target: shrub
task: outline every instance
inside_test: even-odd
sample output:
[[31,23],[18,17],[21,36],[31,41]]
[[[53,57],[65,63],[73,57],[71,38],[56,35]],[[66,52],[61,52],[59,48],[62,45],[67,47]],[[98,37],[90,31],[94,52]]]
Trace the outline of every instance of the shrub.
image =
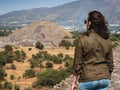
[[22,49],[21,51],[17,50],[15,51],[14,52],[15,56],[15,60],[19,62],[21,62],[26,58],[26,54]]
[[21,52],[22,59],[25,59],[26,58],[26,54],[22,49]]
[[6,63],[4,52],[0,52],[0,67],[4,66]]
[[5,53],[6,58],[6,62],[9,63],[13,63],[14,57],[13,51],[5,51],[6,55]]
[[0,81],[3,81],[4,79],[7,75],[5,72],[5,70],[2,70],[4,69],[0,67]]
[[30,64],[31,68],[39,67],[39,62],[36,60],[32,59],[31,61],[30,59]]
[[16,68],[15,64],[11,64],[11,69],[17,70],[16,69]]
[[5,51],[9,52],[7,51],[13,51],[13,49],[11,45],[5,45],[4,49],[5,47]]
[[[71,75],[65,71],[67,70],[62,69],[64,70],[59,70],[59,71],[51,69],[47,69],[46,71],[38,73],[37,78],[37,80],[33,86],[34,87],[41,86],[53,86],[60,82],[60,81],[65,79],[67,77]],[[34,85],[35,85],[36,86],[34,86]]]
[[112,45],[113,48],[117,47],[119,44],[116,42],[115,41]]
[[25,89],[23,90],[33,90],[29,87],[25,87]]
[[21,55],[19,50],[17,50],[13,53],[15,53],[15,60],[19,61],[20,63],[21,59]]
[[62,40],[59,44],[59,46],[63,46],[68,50],[70,46],[72,46],[71,42],[70,42],[66,40]]
[[48,61],[47,63],[46,61],[46,68],[52,68],[53,66],[53,64],[52,63]]
[[72,31],[74,32],[71,32],[72,36],[72,38],[76,38],[76,39],[80,36],[80,32],[76,31]]
[[0,84],[0,90],[4,89],[3,88],[3,86],[1,82]]
[[67,53],[64,58],[64,61],[68,61],[73,60],[72,56],[71,58]]
[[12,74],[10,77],[11,80],[14,80],[15,78],[16,77]]
[[120,34],[114,33],[110,35],[111,42],[112,41],[116,41],[120,40]]
[[29,51],[33,50],[31,49],[33,48],[28,48]]
[[6,81],[5,83],[4,81],[4,88],[7,89],[12,89],[13,86],[11,82]]
[[63,58],[64,54],[63,56],[63,53],[59,53],[57,56],[61,58]]
[[36,42],[36,46],[35,47],[39,49],[43,50],[44,46],[41,42]]
[[32,69],[28,69],[28,71],[27,69],[23,75],[23,77],[27,78],[31,78],[36,76],[36,74],[34,70]]
[[20,90],[20,86],[19,85],[15,85],[14,88],[14,90]]

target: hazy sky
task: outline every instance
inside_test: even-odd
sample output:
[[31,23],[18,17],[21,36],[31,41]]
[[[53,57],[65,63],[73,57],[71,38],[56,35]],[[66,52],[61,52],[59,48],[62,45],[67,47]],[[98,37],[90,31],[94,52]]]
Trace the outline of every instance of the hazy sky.
[[65,3],[71,2],[74,1],[78,1],[76,0],[0,0],[0,15],[10,12],[16,10],[29,9],[33,8],[48,7],[52,7],[64,4]]

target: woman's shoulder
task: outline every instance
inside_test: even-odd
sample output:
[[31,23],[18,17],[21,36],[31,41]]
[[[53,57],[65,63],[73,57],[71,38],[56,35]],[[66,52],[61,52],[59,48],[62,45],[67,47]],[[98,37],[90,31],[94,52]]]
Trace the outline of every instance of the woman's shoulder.
[[79,39],[84,38],[89,35],[86,33],[88,32],[84,32],[80,34]]

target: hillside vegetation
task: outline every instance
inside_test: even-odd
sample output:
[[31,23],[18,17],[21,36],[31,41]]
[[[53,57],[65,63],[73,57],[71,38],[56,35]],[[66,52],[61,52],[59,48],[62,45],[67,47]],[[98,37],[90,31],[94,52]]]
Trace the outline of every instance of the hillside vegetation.
[[[69,48],[71,49],[67,50],[64,48],[63,47],[54,49],[48,49],[40,50],[33,47],[13,47],[13,55],[11,56],[15,59],[11,59],[11,62],[8,63],[6,62],[3,64],[3,68],[1,69],[5,70],[4,73],[6,73],[2,80],[2,88],[9,88],[10,90],[14,89],[16,85],[16,87],[20,88],[20,90],[24,90],[24,89],[29,87],[29,88],[37,90],[36,88],[39,88],[39,90],[44,90],[42,89],[49,86],[52,86],[58,83],[63,79],[71,75],[71,68],[70,70],[72,63],[72,59],[74,51],[74,48]],[[26,57],[24,59],[19,53],[21,53],[21,51],[24,51],[25,54],[22,55]],[[5,86],[4,87],[5,83],[9,83],[7,85],[10,87]],[[19,57],[19,54],[21,58],[21,59],[16,58],[14,57]],[[46,83],[44,83],[43,85],[42,80],[46,81]],[[59,78],[58,77],[57,75],[63,76]],[[48,76],[44,76],[45,74],[46,72]],[[50,83],[48,78],[52,78],[50,80]],[[55,72],[57,74],[55,74],[51,72]],[[58,80],[56,81],[51,81],[52,80]],[[5,59],[3,60],[7,61]],[[52,75],[53,77],[53,78],[51,77]],[[48,81],[45,80],[48,79]],[[43,74],[43,78],[42,76]],[[56,75],[56,79],[55,78]],[[12,89],[10,89],[11,87]],[[11,52],[11,49],[10,50]],[[39,77],[40,76],[42,77]]]

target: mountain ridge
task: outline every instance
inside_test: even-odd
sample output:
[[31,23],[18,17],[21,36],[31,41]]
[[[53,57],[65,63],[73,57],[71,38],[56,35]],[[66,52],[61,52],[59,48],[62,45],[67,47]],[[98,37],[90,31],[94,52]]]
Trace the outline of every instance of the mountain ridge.
[[0,15],[0,22],[13,22],[17,21],[22,22],[31,22],[39,20],[45,20],[52,21],[56,23],[64,22],[68,21],[68,23],[70,19],[71,20],[75,23],[74,24],[80,23],[78,24],[83,24],[84,19],[86,19],[88,12],[93,10],[97,10],[102,12],[105,16],[107,19],[109,23],[120,23],[120,15],[119,17],[120,13],[120,0],[95,0],[97,1],[91,0],[79,0],[72,2],[61,5],[55,7],[47,8],[48,7],[41,8],[27,9],[25,10],[15,11],[2,15]]

